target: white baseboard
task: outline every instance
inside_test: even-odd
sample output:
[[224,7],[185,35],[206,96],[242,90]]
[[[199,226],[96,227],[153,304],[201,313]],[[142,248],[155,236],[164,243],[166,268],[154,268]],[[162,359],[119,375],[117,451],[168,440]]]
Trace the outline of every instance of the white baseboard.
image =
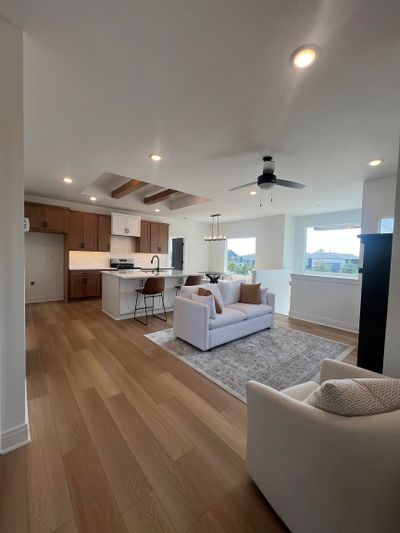
[[19,447],[23,446],[27,444],[31,441],[29,423],[28,413],[27,392],[27,385],[25,379],[25,422],[20,425],[5,431],[1,433],[0,454],[4,454],[9,452]]
[[357,324],[338,321],[333,319],[311,314],[289,311],[289,317],[321,325],[329,326],[338,329],[346,331],[358,333],[359,325]]

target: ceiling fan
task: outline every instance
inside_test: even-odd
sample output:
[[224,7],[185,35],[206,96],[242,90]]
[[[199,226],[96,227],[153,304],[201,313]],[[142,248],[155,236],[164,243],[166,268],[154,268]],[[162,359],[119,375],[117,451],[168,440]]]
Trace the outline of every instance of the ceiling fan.
[[252,182],[229,189],[229,191],[233,191],[254,185],[258,185],[261,189],[266,190],[271,188],[275,185],[296,189],[301,189],[305,187],[305,185],[297,182],[279,179],[278,179],[274,173],[275,163],[273,160],[272,156],[264,156],[263,158],[264,164],[263,169],[263,173],[259,176],[258,176],[257,180]]

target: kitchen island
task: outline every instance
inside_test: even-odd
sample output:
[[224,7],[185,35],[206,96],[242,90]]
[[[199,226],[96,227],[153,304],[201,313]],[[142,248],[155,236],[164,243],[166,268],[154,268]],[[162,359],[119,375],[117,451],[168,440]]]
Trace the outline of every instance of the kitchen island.
[[[160,272],[146,272],[137,270],[117,271],[102,271],[102,311],[114,319],[119,320],[128,319],[133,317],[136,297],[136,289],[143,288],[146,279],[156,277],[161,277],[165,278],[165,290],[164,294],[165,304],[167,311],[172,310],[174,298],[176,294],[176,286],[184,283],[186,275],[183,271],[162,269]],[[161,307],[160,298],[156,298],[154,312],[161,312]],[[138,311],[137,316],[143,315],[145,311]]]

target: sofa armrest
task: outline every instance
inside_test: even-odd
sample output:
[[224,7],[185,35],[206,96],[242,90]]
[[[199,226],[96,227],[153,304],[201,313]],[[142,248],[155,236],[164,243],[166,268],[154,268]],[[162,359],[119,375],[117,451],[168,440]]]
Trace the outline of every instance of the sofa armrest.
[[324,359],[322,363],[320,374],[320,383],[332,379],[361,378],[382,378],[382,374],[380,374],[367,370],[363,368],[330,359]]
[[173,331],[175,336],[180,338],[186,341],[204,351],[209,350],[209,306],[205,304],[186,298],[177,296],[174,301]]

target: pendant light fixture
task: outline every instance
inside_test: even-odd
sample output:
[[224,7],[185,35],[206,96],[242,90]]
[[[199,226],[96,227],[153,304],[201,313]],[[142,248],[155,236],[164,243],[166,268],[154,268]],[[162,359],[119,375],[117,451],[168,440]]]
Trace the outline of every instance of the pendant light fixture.
[[205,236],[204,240],[208,242],[226,241],[227,237],[220,234],[220,214],[213,214],[215,215],[211,215],[212,221],[211,235],[207,236]]

